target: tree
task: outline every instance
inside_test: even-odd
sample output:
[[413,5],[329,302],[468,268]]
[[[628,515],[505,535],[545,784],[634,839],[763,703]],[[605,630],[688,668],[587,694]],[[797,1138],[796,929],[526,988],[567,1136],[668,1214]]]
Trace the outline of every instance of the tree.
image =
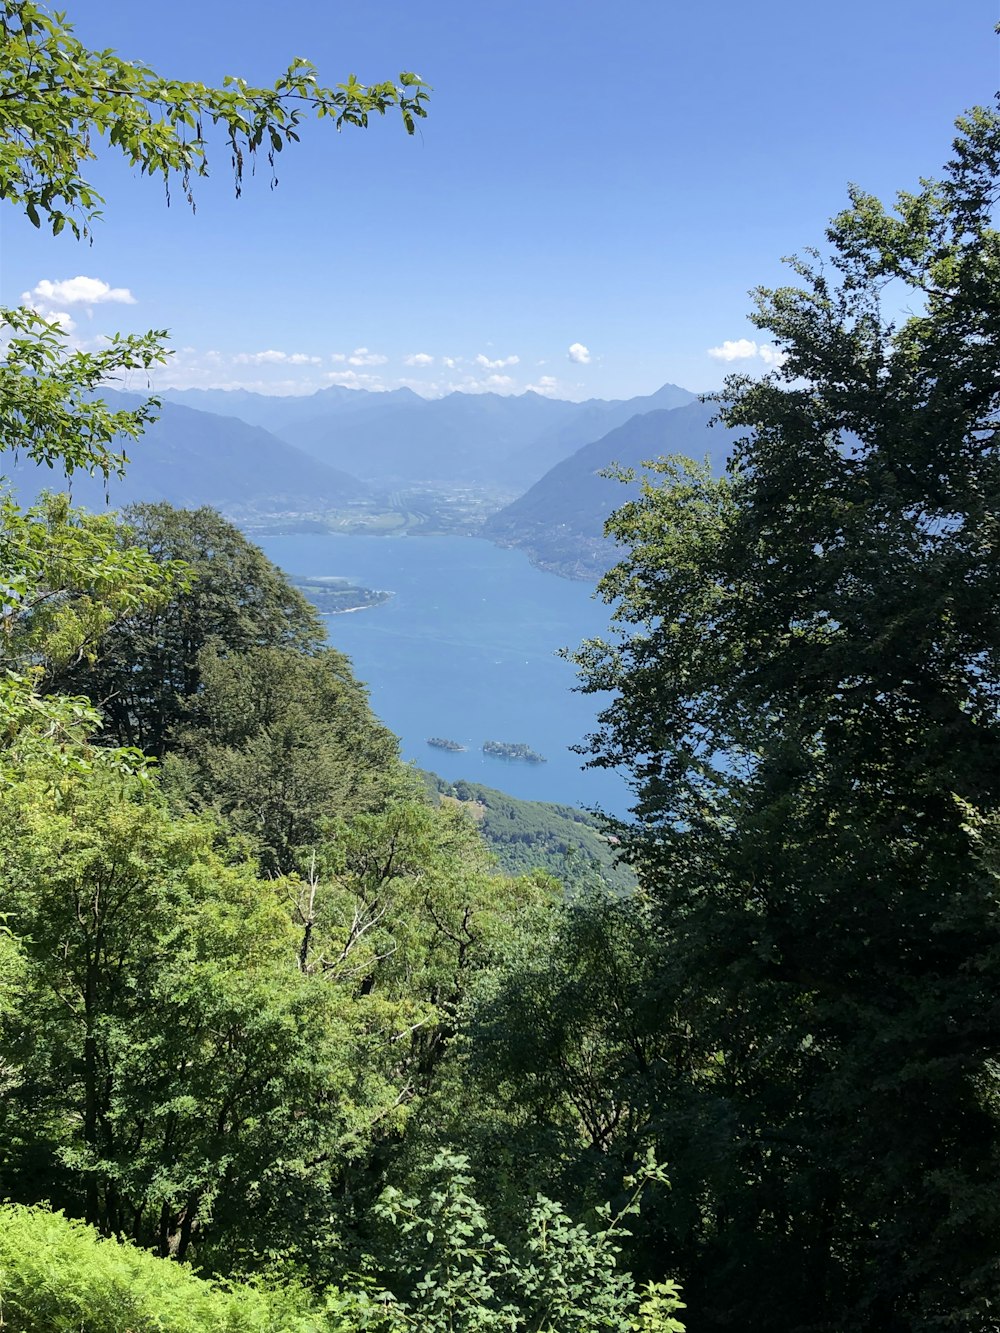
[[364,1094],[365,1078],[347,1070],[352,1043],[337,991],[314,983],[297,965],[297,933],[279,885],[260,883],[251,866],[220,854],[221,831],[204,820],[171,819],[154,787],[98,771],[73,778],[53,801],[44,765],[38,765],[0,804],[0,876],[5,916],[20,950],[21,992],[0,1019],[0,1061],[5,1085],[0,1124],[0,1190],[30,1203],[44,1196],[102,1229],[180,1258],[208,1223],[225,1233],[256,1191],[279,1185],[284,1162],[330,1148]]
[[442,1151],[425,1170],[421,1198],[408,1198],[394,1188],[386,1190],[375,1210],[391,1227],[389,1254],[368,1260],[383,1283],[404,1298],[388,1306],[387,1328],[418,1328],[428,1333],[449,1333],[461,1329],[476,1329],[486,1333],[622,1333],[684,1333],[684,1326],[673,1317],[683,1306],[674,1282],[648,1284],[641,1291],[619,1264],[623,1238],[630,1234],[626,1219],[638,1212],[638,1200],[649,1182],[665,1183],[662,1171],[651,1162],[629,1179],[626,1200],[615,1215],[607,1205],[598,1210],[596,1227],[573,1222],[559,1204],[539,1194],[512,1250],[490,1231],[487,1214],[472,1192],[475,1185],[466,1158]]
[[114,622],[85,658],[48,677],[50,690],[85,694],[103,711],[107,741],[121,745],[135,745],[158,757],[164,754],[170,732],[188,720],[191,700],[201,685],[200,653],[212,642],[220,654],[240,654],[256,648],[286,648],[306,652],[316,651],[324,638],[323,625],[313,608],[278,569],[234,526],[212,509],[177,510],[166,504],[133,505],[117,527],[117,542],[124,552],[143,550],[165,571],[186,570],[185,579],[175,579],[171,596],[136,605]]
[[309,654],[291,648],[270,645],[233,652],[221,639],[205,648],[195,660],[199,683],[198,692],[177,703],[185,722],[166,738],[171,752],[164,770],[169,790],[183,801],[218,811],[231,829],[245,831],[253,840],[265,872],[278,874],[305,869],[328,823],[377,808],[405,784],[397,740],[372,714],[365,692],[343,654],[328,648]]
[[784,349],[784,365],[762,379],[731,378],[721,399],[720,421],[743,433],[723,481],[675,459],[654,465],[662,478],[610,519],[608,532],[631,549],[601,585],[623,639],[583,647],[584,688],[616,690],[594,742],[594,762],[630,766],[639,794],[627,851],[660,907],[665,940],[659,984],[691,1026],[689,1077],[713,1070],[705,1093],[728,1106],[727,1185],[704,1204],[701,1256],[686,1287],[706,1329],[741,1318],[762,1328],[993,1329],[1000,1262],[994,1180],[1000,1165],[998,1107],[1000,916],[992,837],[1000,802],[1000,620],[996,592],[1000,570],[1000,238],[992,220],[1000,189],[1000,116],[981,108],[964,117],[944,177],[898,197],[894,213],[857,188],[828,231],[829,253],[792,262],[801,286],[757,291],[755,321]]
[[259,150],[264,149],[274,185],[274,155],[298,138],[297,129],[306,113],[333,120],[338,130],[346,125],[366,127],[370,118],[398,108],[407,133],[414,134],[416,119],[426,116],[427,87],[415,74],[403,72],[398,81],[364,86],[354,76],[332,88],[319,85],[313,65],[297,58],[271,88],[253,87],[240,78],[227,77],[221,89],[164,78],[140,63],[124,60],[111,51],[90,51],[80,43],[62,14],[51,15],[31,0],[4,0],[0,8],[0,196],[21,207],[35,227],[46,221],[57,235],[66,225],[78,237],[86,235],[103,199],[80,174],[81,167],[96,157],[94,137],[102,137],[144,174],[162,176],[169,196],[170,179],[179,178],[184,195],[193,207],[192,177],[209,174],[205,126],[220,127],[226,139],[238,194],[247,163],[254,167]]
[[622,1180],[651,1141],[647,1136],[662,1074],[671,1064],[672,1035],[653,994],[657,956],[655,921],[641,895],[618,896],[600,887],[579,893],[549,914],[543,929],[525,930],[504,958],[502,966],[484,975],[463,1005],[461,1072],[444,1113],[463,1129],[464,1143],[480,1142],[473,1156],[479,1174],[493,1174],[492,1191],[500,1197],[523,1198],[526,1176],[534,1187],[588,1207],[620,1190]]
[[69,349],[67,331],[26,307],[16,309],[0,308],[0,316],[9,333],[0,368],[0,446],[53,469],[60,467],[68,477],[78,469],[107,477],[122,470],[127,459],[113,447],[118,438],[137,439],[155,415],[152,401],[131,410],[113,411],[95,395],[102,384],[121,372],[147,370],[164,357],[165,330],[139,335],[115,336],[104,350],[92,353]]
[[[41,691],[56,673],[77,669],[95,653],[101,638],[117,620],[159,606],[181,587],[184,579],[176,562],[158,561],[142,549],[121,542],[121,528],[113,515],[91,515],[69,507],[67,496],[49,496],[25,512],[6,496],[0,498],[0,788],[13,780],[24,763],[45,753],[67,771],[88,767],[97,759],[91,741],[101,718],[88,700],[78,697],[45,697]],[[104,751],[96,761],[111,769],[142,770],[145,761],[141,753]]]
[[[77,237],[87,236],[104,200],[80,172],[96,155],[100,137],[144,173],[161,175],[167,190],[176,179],[193,208],[192,178],[208,174],[206,127],[218,127],[228,146],[238,194],[246,168],[263,148],[273,175],[274,155],[297,138],[297,127],[306,113],[333,120],[336,126],[366,127],[371,116],[398,109],[408,134],[426,113],[427,86],[412,72],[366,88],[354,76],[333,88],[320,87],[311,64],[297,59],[272,88],[254,88],[237,78],[227,79],[221,89],[163,78],[144,65],[120,59],[113,51],[90,51],[77,40],[63,14],[49,14],[31,0],[0,0],[0,197],[21,209],[35,226],[48,223],[56,235],[67,227]],[[105,350],[89,353],[69,348],[65,331],[29,309],[0,309],[0,321],[10,332],[0,364],[0,449],[21,450],[34,461],[71,473],[78,469],[107,476],[121,471],[127,460],[117,441],[138,438],[154,414],[155,402],[113,412],[95,394],[121,372],[149,368],[165,358],[165,330],[113,338]],[[0,693],[0,717],[8,734],[43,736],[64,732],[66,708],[57,700],[43,702],[28,682],[7,674]],[[19,579],[24,571],[0,564],[0,584]],[[14,521],[8,505],[4,521]]]
[[25,512],[0,495],[0,565],[6,573],[0,615],[0,664],[12,669],[32,669],[51,678],[54,673],[74,670],[94,655],[103,636],[123,618],[143,612],[150,614],[183,586],[182,567],[178,562],[159,558],[123,539],[121,526],[114,515],[95,515],[71,508],[66,495],[49,496]]

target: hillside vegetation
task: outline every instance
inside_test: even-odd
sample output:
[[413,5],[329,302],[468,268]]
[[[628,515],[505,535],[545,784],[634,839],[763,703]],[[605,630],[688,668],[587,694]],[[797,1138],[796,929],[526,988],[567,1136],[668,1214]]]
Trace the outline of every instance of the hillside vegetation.
[[581,809],[553,803],[520,800],[498,790],[464,780],[453,783],[429,774],[430,787],[442,801],[454,801],[474,819],[485,842],[505,873],[517,875],[541,868],[570,889],[580,891],[602,885],[618,892],[635,888],[635,875],[615,858],[616,835],[608,832],[598,818]]
[[[599,826],[571,811],[528,808],[473,784],[427,793],[303,594],[216,510],[155,503],[90,513],[53,494],[26,508],[0,498],[0,1321],[14,1333],[199,1333],[203,1330],[474,1333],[685,1333],[818,1333],[995,1333],[1000,1327],[1000,613],[1000,113],[980,107],[959,121],[951,161],[889,209],[856,187],[817,251],[792,262],[795,285],[757,290],[753,319],[776,347],[768,374],[730,378],[715,404],[724,428],[714,458],[657,457],[606,524],[618,558],[599,583],[614,631],[578,648],[582,687],[602,699],[591,762],[628,771],[637,803],[612,834],[636,884],[612,881]],[[26,0],[0,0],[0,195],[36,225],[86,236],[102,202],[83,176],[100,137],[137,172],[163,175],[190,196],[216,130],[240,180],[258,150],[293,145],[307,108],[345,128],[393,110],[411,134],[428,95],[420,78],[325,88],[300,60],[271,89],[177,83],[77,42],[65,19]],[[124,335],[88,352],[30,307],[7,310],[0,397],[4,447],[60,476],[114,477],[155,409],[100,398],[102,383],[159,363],[161,334]],[[703,456],[707,407],[691,403],[629,421],[570,470],[562,494],[628,445],[641,458],[680,444]],[[500,873],[481,826],[513,870],[540,855],[561,872]],[[552,428],[562,409],[541,399],[513,408]],[[597,492],[588,482],[572,531],[586,541]],[[495,405],[498,438],[514,417]]]

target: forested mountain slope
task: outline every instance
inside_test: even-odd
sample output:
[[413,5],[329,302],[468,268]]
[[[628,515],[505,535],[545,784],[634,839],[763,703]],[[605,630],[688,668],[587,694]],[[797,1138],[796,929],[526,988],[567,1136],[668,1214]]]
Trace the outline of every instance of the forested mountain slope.
[[[238,419],[163,402],[157,421],[148,427],[141,440],[128,450],[130,461],[124,479],[103,480],[79,474],[72,479],[73,501],[93,507],[119,506],[140,502],[165,502],[185,507],[208,505],[233,513],[262,512],[340,507],[369,493],[367,486],[354,477],[321,462],[265,430]],[[27,501],[54,484],[52,471],[21,459],[7,470],[17,494]],[[134,395],[102,390],[102,395],[112,408],[134,408],[139,401]]]
[[557,878],[568,890],[585,891],[600,885],[622,892],[635,887],[635,876],[629,868],[616,862],[613,837],[605,832],[599,819],[585,810],[551,802],[521,800],[499,790],[477,783],[463,780],[453,783],[432,774],[426,774],[429,789],[437,801],[454,802],[474,819],[485,842],[507,874],[520,874],[540,869]]
[[644,461],[661,455],[677,453],[700,460],[707,456],[715,470],[723,468],[733,438],[732,433],[709,424],[717,409],[713,405],[694,402],[684,406],[636,415],[623,425],[582,448],[552,469],[523,495],[488,520],[484,533],[499,543],[525,550],[537,565],[555,572],[581,578],[597,577],[616,560],[615,547],[603,537],[604,524],[610,512],[638,491],[638,481],[624,485],[601,474],[614,464],[639,470]]

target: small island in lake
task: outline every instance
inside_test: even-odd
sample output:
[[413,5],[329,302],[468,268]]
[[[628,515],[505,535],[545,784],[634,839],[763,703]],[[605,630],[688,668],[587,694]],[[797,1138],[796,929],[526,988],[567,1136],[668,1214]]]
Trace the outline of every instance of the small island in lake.
[[523,743],[502,742],[489,740],[484,742],[482,746],[483,752],[494,757],[533,763],[542,763],[546,762],[545,758]]
[[392,591],[373,589],[356,585],[346,578],[331,576],[314,576],[308,577],[290,576],[290,581],[316,608],[322,614],[339,614],[367,609],[388,601],[393,595]]
[[451,752],[462,752],[466,751],[467,747],[454,740],[441,737],[428,737],[425,742],[430,746]]

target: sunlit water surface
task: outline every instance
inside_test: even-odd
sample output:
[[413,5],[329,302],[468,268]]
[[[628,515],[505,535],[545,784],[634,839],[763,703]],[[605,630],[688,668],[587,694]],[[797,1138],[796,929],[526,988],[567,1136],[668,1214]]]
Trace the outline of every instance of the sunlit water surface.
[[[534,569],[523,554],[468,537],[309,536],[268,537],[259,543],[271,559],[291,575],[345,577],[364,586],[391,590],[395,596],[376,608],[326,617],[331,642],[352,657],[357,675],[368,685],[374,710],[401,739],[403,757],[454,781],[461,778],[501,788],[521,798],[595,807],[622,815],[629,804],[629,792],[620,774],[582,768],[583,759],[570,749],[593,730],[600,699],[574,692],[575,668],[557,656],[558,649],[607,632],[608,608],[594,598],[591,586]],[[537,765],[488,757],[479,750],[486,739],[525,743],[548,761]],[[456,755],[426,744],[431,735],[454,739],[469,748]]]

